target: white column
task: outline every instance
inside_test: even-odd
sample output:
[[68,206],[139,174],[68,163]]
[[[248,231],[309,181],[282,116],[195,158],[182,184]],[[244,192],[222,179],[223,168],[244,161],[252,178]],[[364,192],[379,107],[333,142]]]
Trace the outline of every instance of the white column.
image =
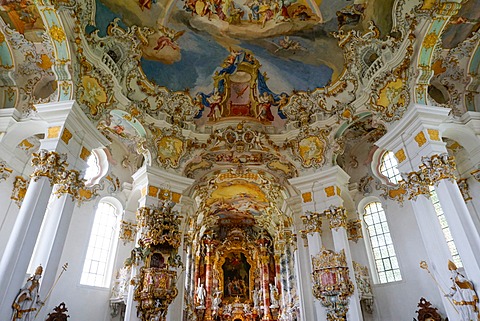
[[[145,165],[132,175],[134,183],[133,191],[138,190],[142,195],[138,202],[140,208],[145,207],[156,206],[163,197],[162,192],[165,191],[171,193],[170,198],[173,202],[178,203],[181,199],[181,194],[195,182],[191,179],[172,174],[157,168]],[[126,304],[125,321],[133,321],[138,320],[136,304],[134,300],[134,286],[130,284],[128,291],[128,295]],[[134,279],[138,275],[143,264],[143,262],[138,266],[132,266],[131,278]],[[183,285],[177,281],[177,289],[179,289],[179,293],[183,293]],[[141,235],[142,230],[138,230],[136,245]],[[173,320],[171,316],[167,313],[166,320]],[[183,296],[177,295],[176,299],[183,300]],[[179,252],[183,249],[179,247]],[[180,269],[176,272],[180,274]],[[177,273],[177,279],[180,276]]]
[[5,320],[9,320],[12,316],[13,311],[11,306],[19,290],[22,286],[26,276],[27,269],[44,216],[52,189],[49,178],[45,177],[41,177],[36,181],[32,179],[28,188],[21,208],[19,212],[0,263],[0,304],[0,319]]
[[470,213],[467,207],[456,182],[452,182],[445,179],[440,181],[435,188],[441,205],[448,223],[451,232],[464,266],[465,271],[469,278],[474,284],[476,289],[480,289],[480,236],[477,231],[474,224]]
[[[297,228],[297,249],[294,254],[295,258],[295,271],[297,278],[297,284],[300,307],[300,317],[301,321],[320,320],[326,316],[325,310],[321,305],[319,301],[315,299],[313,295],[312,272],[312,266],[309,246],[301,236],[300,238],[300,226],[303,225],[301,217],[303,215],[302,206],[302,201],[301,197],[291,197],[287,201],[294,215],[294,224]],[[321,240],[311,238],[312,247],[317,247],[321,248]]]
[[[399,163],[399,170],[403,173],[420,172],[420,166],[425,166],[423,158],[448,153],[442,138],[442,125],[448,118],[449,110],[444,108],[416,104],[411,106],[402,119],[384,136],[375,144],[379,147],[394,152]],[[434,184],[442,207],[458,251],[461,257],[466,256],[467,260],[464,264],[465,270],[476,286],[479,287],[480,272],[478,258],[479,249],[478,232],[472,232],[475,228],[472,220],[459,189],[456,183],[447,183],[446,179],[430,182],[437,177],[427,171],[426,178],[414,184],[409,178],[406,186],[407,194],[414,198],[419,192],[415,189],[419,187],[428,189],[428,184]],[[431,200],[419,195],[412,203],[416,218],[428,256],[428,263],[437,278],[438,282],[447,290],[451,284],[450,275],[447,264],[451,256],[449,251],[434,209]],[[445,309],[450,320],[460,320],[451,303],[443,299]],[[453,171],[445,167],[435,169],[446,170],[447,178]],[[439,294],[443,298],[444,294],[440,289]],[[432,164],[433,168],[438,164]],[[472,240],[468,239],[472,235]]]
[[[449,320],[458,320],[459,316],[452,304],[444,295],[449,292],[449,288],[451,285],[448,281],[450,277],[450,273],[445,264],[451,259],[451,255],[444,237],[440,223],[431,200],[420,194],[415,201],[412,201],[412,206],[420,232],[427,255],[426,261],[430,272],[442,289],[438,289],[441,298]],[[432,286],[436,286],[433,281],[432,279]]]

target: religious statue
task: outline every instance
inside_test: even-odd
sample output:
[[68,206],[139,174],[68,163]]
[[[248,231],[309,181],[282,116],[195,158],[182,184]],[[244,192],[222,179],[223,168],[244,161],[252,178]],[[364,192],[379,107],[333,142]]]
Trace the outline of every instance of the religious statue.
[[205,307],[205,303],[206,291],[203,284],[199,282],[199,284],[196,291],[198,305],[197,308],[203,308]]
[[270,308],[278,308],[278,291],[277,287],[273,284],[269,284],[270,290],[270,304],[271,302]]
[[253,299],[254,309],[258,309],[261,301],[261,290],[257,289],[254,289],[253,292]]
[[38,266],[33,275],[28,278],[26,284],[21,288],[19,293],[16,297],[12,305],[13,310],[13,314],[12,321],[20,320],[25,321],[33,320],[34,318],[32,312],[37,310],[36,305],[43,305],[43,302],[39,298],[38,292],[40,283],[39,283],[43,270],[42,266]]
[[474,289],[472,282],[465,278],[462,274],[458,272],[456,265],[451,261],[448,262],[448,267],[452,274],[451,279],[453,283],[450,292],[445,296],[451,297],[461,316],[461,321],[480,321],[479,308],[479,299],[477,294]]
[[212,301],[212,314],[215,315],[219,312],[218,311],[220,305],[222,301],[220,296],[222,292],[221,291],[217,291],[216,293],[215,291],[214,297]]

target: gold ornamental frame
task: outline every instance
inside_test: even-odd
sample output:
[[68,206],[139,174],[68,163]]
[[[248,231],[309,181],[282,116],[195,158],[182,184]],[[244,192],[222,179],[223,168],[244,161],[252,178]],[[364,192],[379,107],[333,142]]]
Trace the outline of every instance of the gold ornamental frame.
[[[251,251],[238,247],[228,247],[226,250],[218,252],[214,265],[214,268],[217,272],[218,280],[217,278],[218,286],[218,291],[221,291],[222,294],[224,294],[225,285],[224,284],[224,274],[222,266],[225,262],[225,258],[232,253],[240,253],[244,254],[248,264],[250,264],[248,287],[247,300],[250,301],[252,300],[252,292],[254,288],[255,282],[254,278],[257,267],[256,260],[252,259]],[[233,303],[233,298],[223,298],[228,302],[232,301]]]

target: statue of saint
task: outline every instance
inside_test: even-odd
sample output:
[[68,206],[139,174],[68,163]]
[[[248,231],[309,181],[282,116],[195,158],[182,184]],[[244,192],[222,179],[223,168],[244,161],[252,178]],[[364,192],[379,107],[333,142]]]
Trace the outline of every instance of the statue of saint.
[[199,282],[199,284],[196,291],[198,306],[199,308],[205,306],[205,303],[206,291],[203,284]]
[[34,274],[28,278],[26,284],[21,288],[19,293],[16,297],[12,305],[13,310],[13,314],[12,321],[20,320],[25,321],[34,320],[33,312],[37,310],[36,305],[43,305],[43,302],[39,298],[38,292],[40,283],[39,283],[43,270],[42,266],[38,266]]
[[480,321],[479,308],[479,299],[477,294],[474,289],[472,282],[465,278],[462,274],[458,272],[456,265],[451,261],[448,262],[448,267],[452,274],[451,279],[453,284],[452,285],[451,290],[446,296],[451,298],[461,316],[461,321]]
[[218,314],[218,310],[222,301],[221,297],[220,296],[222,292],[221,291],[217,291],[216,293],[215,291],[214,297],[212,303],[212,314],[214,315]]
[[270,308],[278,308],[278,291],[277,287],[273,284],[269,284],[270,290],[270,304],[271,302]]

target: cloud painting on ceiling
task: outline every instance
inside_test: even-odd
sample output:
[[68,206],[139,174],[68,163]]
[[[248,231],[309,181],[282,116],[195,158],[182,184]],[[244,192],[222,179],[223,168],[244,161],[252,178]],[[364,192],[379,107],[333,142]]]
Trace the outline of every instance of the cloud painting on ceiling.
[[[177,91],[188,89],[194,95],[212,91],[215,74],[222,70],[222,65],[232,51],[242,51],[254,56],[260,64],[262,74],[268,79],[269,90],[276,93],[313,90],[327,85],[333,81],[342,73],[344,66],[343,53],[337,45],[337,41],[330,33],[338,30],[339,25],[343,28],[360,28],[366,19],[371,19],[387,10],[391,10],[392,0],[383,1],[345,0],[171,0],[167,1],[149,0],[97,0],[96,11],[96,25],[100,35],[105,35],[108,24],[117,16],[125,26],[135,25],[152,28],[156,32],[146,35],[148,43],[144,46],[141,66],[148,79],[158,85]],[[388,25],[390,20],[383,17],[383,25]],[[369,7],[378,1],[375,8]],[[379,10],[380,6],[388,9]]]

